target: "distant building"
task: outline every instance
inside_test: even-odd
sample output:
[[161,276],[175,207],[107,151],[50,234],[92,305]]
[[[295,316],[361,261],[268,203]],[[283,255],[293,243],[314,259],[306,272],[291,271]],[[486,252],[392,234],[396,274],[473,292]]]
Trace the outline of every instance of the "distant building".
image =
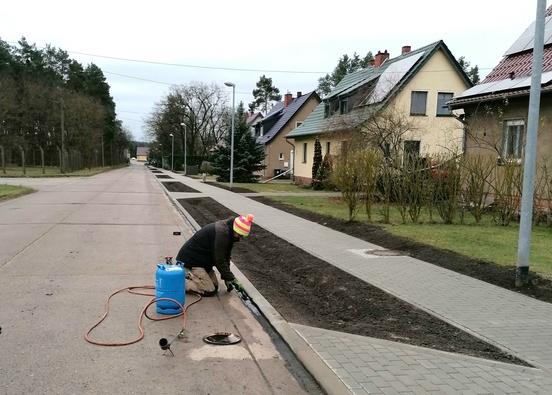
[[263,116],[260,112],[254,113],[252,112],[247,114],[246,124],[250,128],[251,133],[254,137],[255,133],[255,127],[258,123],[262,121],[263,117]]
[[284,95],[284,101],[276,104],[262,120],[255,125],[255,135],[257,142],[263,144],[265,149],[265,168],[262,172],[262,178],[268,179],[293,168],[293,145],[288,142],[285,137],[290,131],[298,127],[307,118],[320,102],[317,92],[313,91],[303,95],[300,91],[294,99],[292,93],[288,93]]
[[149,147],[137,147],[137,157],[136,155],[137,161],[143,162],[147,161],[147,160],[149,153]]

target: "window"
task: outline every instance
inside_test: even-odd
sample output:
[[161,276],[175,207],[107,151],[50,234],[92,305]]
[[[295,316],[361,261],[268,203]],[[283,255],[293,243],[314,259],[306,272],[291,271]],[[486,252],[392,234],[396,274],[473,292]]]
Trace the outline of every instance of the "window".
[[279,160],[282,160],[283,162],[284,158],[284,154],[283,153],[279,153]]
[[502,150],[502,154],[503,158],[520,159],[522,152],[522,145],[524,137],[525,120],[509,120],[504,122],[504,129]]
[[325,118],[329,117],[330,113],[330,105],[327,101],[324,105],[324,118]]
[[426,115],[427,97],[427,92],[419,91],[412,91],[411,96],[411,102],[410,115]]
[[329,155],[330,153],[330,142],[329,140],[326,144],[326,155]]
[[420,151],[420,141],[412,140],[407,140],[405,141],[404,142],[404,161],[405,165],[409,166],[412,165],[415,160],[419,157]]
[[340,100],[340,109],[339,107],[340,114],[344,114],[348,112],[348,100],[345,98]]
[[300,127],[298,126],[302,125],[303,122],[297,121],[295,124],[295,128]]
[[341,155],[344,156],[346,155],[349,148],[349,142],[347,141],[341,141]]
[[439,92],[437,96],[437,104],[436,115],[439,116],[448,116],[452,115],[452,111],[451,111],[446,103],[452,99],[453,95],[453,93],[449,93]]
[[307,163],[307,143],[303,143],[303,156],[302,163]]

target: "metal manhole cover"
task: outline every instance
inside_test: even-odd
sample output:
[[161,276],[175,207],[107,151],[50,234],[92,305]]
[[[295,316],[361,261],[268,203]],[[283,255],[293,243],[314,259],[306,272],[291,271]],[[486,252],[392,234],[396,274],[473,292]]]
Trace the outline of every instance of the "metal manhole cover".
[[382,250],[366,250],[366,254],[380,256],[399,256],[404,255],[399,251],[383,249],[380,249]]
[[203,337],[203,339],[206,343],[216,345],[227,345],[236,344],[241,341],[241,337],[232,333],[226,332],[217,332],[217,333]]

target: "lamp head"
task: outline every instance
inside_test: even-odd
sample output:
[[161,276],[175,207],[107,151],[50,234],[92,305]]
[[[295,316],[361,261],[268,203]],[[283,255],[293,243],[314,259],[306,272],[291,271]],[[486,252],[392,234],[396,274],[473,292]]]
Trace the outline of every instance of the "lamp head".
[[235,87],[235,84],[231,82],[225,82],[224,84],[229,87]]

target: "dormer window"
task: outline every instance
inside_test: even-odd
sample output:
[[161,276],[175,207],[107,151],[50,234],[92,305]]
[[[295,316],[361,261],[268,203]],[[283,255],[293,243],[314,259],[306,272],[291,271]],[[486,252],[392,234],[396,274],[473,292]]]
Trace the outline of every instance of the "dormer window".
[[340,114],[344,114],[348,112],[348,99],[346,98],[342,98],[340,101],[340,105],[339,110]]
[[325,102],[324,105],[324,118],[325,118],[329,117],[330,113],[330,104],[327,102]]

